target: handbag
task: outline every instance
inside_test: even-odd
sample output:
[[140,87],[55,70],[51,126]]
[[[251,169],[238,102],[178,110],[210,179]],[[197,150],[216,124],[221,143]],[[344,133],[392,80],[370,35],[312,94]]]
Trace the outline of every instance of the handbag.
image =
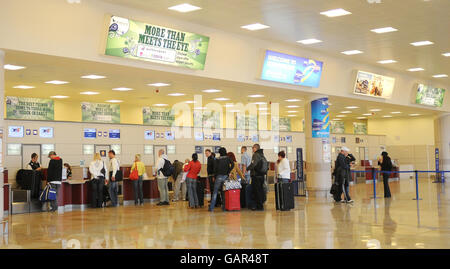
[[43,202],[57,200],[56,190],[52,188],[50,184],[47,184],[44,188],[39,197],[39,201]]
[[225,191],[230,190],[241,189],[242,186],[241,185],[239,181],[235,180],[226,180],[224,183],[224,185]]
[[188,172],[183,172],[181,181],[179,182],[182,183],[186,181],[186,179]]
[[138,180],[139,178],[138,170],[137,168],[137,164],[135,161],[135,167],[130,174],[129,179],[132,180]]

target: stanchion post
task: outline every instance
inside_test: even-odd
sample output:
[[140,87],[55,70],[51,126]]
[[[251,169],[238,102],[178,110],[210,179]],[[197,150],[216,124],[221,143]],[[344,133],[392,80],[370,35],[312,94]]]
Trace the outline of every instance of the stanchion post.
[[372,171],[373,183],[373,192],[374,196],[371,198],[375,199],[379,197],[376,196],[376,168],[372,167]]
[[416,188],[416,198],[413,198],[413,200],[423,200],[419,198],[418,183],[418,172],[417,170],[413,171],[415,172],[415,176]]

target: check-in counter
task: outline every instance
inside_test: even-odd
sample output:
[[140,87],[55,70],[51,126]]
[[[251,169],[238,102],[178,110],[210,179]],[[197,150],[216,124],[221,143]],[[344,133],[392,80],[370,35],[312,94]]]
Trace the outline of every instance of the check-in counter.
[[[155,202],[159,201],[159,193],[157,181],[156,177],[153,174],[153,166],[146,166],[146,174],[147,176],[143,178],[143,192],[144,202]],[[134,191],[133,180],[128,179],[131,172],[131,166],[129,167],[121,167],[124,174],[124,178],[122,184],[123,201],[123,205],[134,205]]]

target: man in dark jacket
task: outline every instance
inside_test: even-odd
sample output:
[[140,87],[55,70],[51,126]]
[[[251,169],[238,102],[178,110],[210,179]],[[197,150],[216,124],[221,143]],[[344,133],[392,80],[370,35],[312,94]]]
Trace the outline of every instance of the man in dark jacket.
[[[58,198],[59,189],[61,185],[62,176],[63,164],[63,160],[58,156],[57,155],[55,151],[51,151],[48,155],[50,159],[47,172],[47,182],[49,182],[50,183],[52,188],[56,190],[56,195]],[[51,206],[50,211],[56,211],[58,208],[58,199],[51,201],[50,206]]]
[[341,151],[338,156],[336,162],[336,180],[338,184],[338,192],[336,196],[338,200],[335,201],[337,202],[341,201],[341,196],[344,192],[345,199],[341,202],[353,203],[354,201],[350,198],[349,191],[349,184],[351,176],[351,170],[350,172],[351,163],[355,161],[354,155],[349,154],[349,149],[346,147],[342,147]]
[[252,183],[251,181],[253,195],[255,200],[256,208],[252,208],[252,210],[264,211],[263,205],[264,201],[264,184],[266,173],[262,173],[260,170],[263,164],[262,162],[266,161],[264,157],[263,149],[261,149],[259,144],[255,144],[252,148],[253,154],[251,164],[247,168],[250,172]]
[[234,167],[234,162],[228,157],[226,149],[222,146],[219,150],[220,156],[215,160],[214,169],[215,178],[214,187],[211,199],[211,203],[209,207],[209,211],[213,211],[216,203],[217,196],[219,192],[222,198],[222,210],[225,210],[224,196],[223,187],[224,181],[228,179],[229,174]]
[[[210,148],[205,150],[205,155],[207,158],[207,169],[208,179],[210,191],[211,199],[213,194],[214,189],[215,175],[215,154],[211,152]],[[221,201],[220,197],[217,197],[216,204],[216,206],[221,205]]]

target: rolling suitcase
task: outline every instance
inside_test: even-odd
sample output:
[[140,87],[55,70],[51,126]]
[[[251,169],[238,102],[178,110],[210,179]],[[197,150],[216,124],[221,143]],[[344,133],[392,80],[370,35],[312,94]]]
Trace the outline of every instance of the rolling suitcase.
[[276,183],[275,186],[275,194],[276,206],[276,210],[287,211],[294,208],[295,206],[294,196],[294,192],[292,183]]
[[239,211],[241,207],[240,206],[240,189],[232,189],[234,190],[229,190],[225,191],[225,209],[228,211]]
[[251,184],[248,184],[245,189],[245,193],[246,207],[249,209],[256,208],[256,204],[253,198],[252,188]]
[[245,208],[247,207],[246,198],[246,189],[248,185],[245,183],[241,181],[241,185],[240,198],[240,204],[241,208]]
[[197,185],[197,195],[199,203],[199,206],[203,207],[204,205],[204,193],[205,189],[203,185],[202,181],[198,180]]

